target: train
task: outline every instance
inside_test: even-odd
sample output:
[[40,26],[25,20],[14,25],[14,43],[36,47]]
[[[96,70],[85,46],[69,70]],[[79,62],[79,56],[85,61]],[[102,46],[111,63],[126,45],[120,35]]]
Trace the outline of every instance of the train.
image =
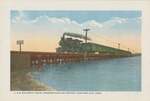
[[[86,49],[86,53],[101,54],[118,54],[131,55],[131,52],[129,51],[124,50],[111,47],[103,45],[90,42],[88,42],[86,43],[81,40],[72,38],[76,35],[77,36],[76,34],[68,33],[70,34],[63,33],[63,37],[62,35],[60,42],[59,40],[59,45],[60,45],[57,49],[56,47],[56,52],[59,53],[84,53]],[[65,39],[65,35],[72,36],[70,37],[66,37]],[[81,38],[85,39],[84,37]]]

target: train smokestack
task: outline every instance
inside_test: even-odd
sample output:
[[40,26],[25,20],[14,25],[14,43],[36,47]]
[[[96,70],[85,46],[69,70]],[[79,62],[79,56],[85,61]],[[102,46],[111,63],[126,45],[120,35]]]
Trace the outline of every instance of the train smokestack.
[[65,34],[63,34],[63,39],[65,39]]

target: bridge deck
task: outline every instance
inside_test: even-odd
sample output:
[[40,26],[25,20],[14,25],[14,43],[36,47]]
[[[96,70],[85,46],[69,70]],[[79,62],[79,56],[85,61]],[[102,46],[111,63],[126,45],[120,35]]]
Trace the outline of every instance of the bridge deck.
[[[42,66],[43,65],[48,65],[61,64],[65,64],[71,62],[84,62],[84,54],[74,53],[61,53],[45,52],[40,52],[24,51],[21,52],[17,51],[11,51],[11,55],[16,54],[20,55],[25,54],[30,56],[30,67],[36,67],[38,68]],[[99,60],[113,58],[129,57],[127,55],[111,54],[86,54],[86,61]]]

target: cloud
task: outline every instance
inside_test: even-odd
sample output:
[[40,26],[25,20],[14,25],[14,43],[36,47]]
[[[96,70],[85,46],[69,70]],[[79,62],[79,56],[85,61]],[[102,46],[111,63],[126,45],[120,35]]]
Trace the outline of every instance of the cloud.
[[109,20],[103,23],[103,30],[102,28],[103,32],[105,29],[105,32],[108,32],[109,30],[109,33],[115,33],[113,34],[117,33],[121,33],[118,35],[124,35],[124,33],[129,34],[133,34],[137,35],[138,32],[138,35],[141,34],[141,17],[133,18],[124,18],[114,17]]
[[110,20],[103,23],[105,26],[111,26],[123,24],[127,24],[131,22],[141,22],[141,17],[133,18],[124,18],[114,17],[110,19]]
[[102,27],[102,23],[101,25],[100,23],[95,21],[95,20],[88,21],[84,23],[79,23],[74,20],[68,19],[70,18],[62,17],[63,18],[49,17],[45,15],[41,16],[40,16],[32,20],[28,20],[24,19],[24,16],[21,16],[21,12],[19,16],[14,18],[12,21],[12,29],[13,33],[15,31],[16,33],[20,33],[24,32],[25,33],[29,33],[34,31],[34,33],[41,33],[39,32],[44,33],[58,33],[56,34],[60,33],[64,33],[62,32],[67,31],[76,32],[77,30],[77,33],[82,33],[84,28],[88,28],[93,29],[101,28]]
[[127,21],[127,19],[123,18],[122,18],[115,17],[111,18],[111,20],[104,22],[105,27],[106,25],[111,26],[118,24],[126,23]]
[[20,10],[19,11],[19,15],[15,17],[12,21],[14,23],[16,23],[20,22],[25,23],[24,19],[25,17],[24,12]]
[[36,18],[31,20],[26,18],[24,13],[21,11],[19,11],[19,15],[15,17],[15,18],[11,20],[12,22],[12,33],[17,33],[36,34],[42,33],[40,34],[46,34],[50,33],[61,34],[65,31],[70,32],[83,33],[83,29],[86,28],[92,29],[89,31],[93,31],[95,33],[104,33],[108,34],[113,33],[118,33],[118,30],[121,34],[121,30],[123,32],[127,31],[130,32],[136,31],[140,33],[141,29],[141,17],[135,18],[124,18],[114,17],[107,21],[103,22],[99,22],[94,20],[90,20],[86,22],[82,23],[79,23],[76,21],[66,17],[50,17],[46,15],[41,16],[37,17]]
[[82,28],[87,27],[91,28],[89,27],[97,27],[101,28],[102,26],[102,24],[98,22],[94,21],[96,20],[91,20],[84,23],[79,24],[79,23],[75,21],[65,17],[59,18],[53,17],[49,17],[46,15],[40,16],[36,18],[33,20],[24,20],[20,18],[22,18],[20,14],[20,16],[15,18],[15,19],[12,20],[13,23],[17,23],[20,24],[18,23],[27,24],[45,24],[43,23],[48,24],[48,22],[50,26],[50,24],[53,25],[51,24],[55,25],[53,24],[62,25],[66,26],[67,25],[79,27]]
[[[15,17],[11,20],[11,29],[12,37],[15,36],[21,36],[23,35],[30,36],[29,38],[34,42],[35,39],[38,39],[35,37],[37,37],[42,40],[41,36],[47,37],[47,41],[48,39],[50,44],[52,39],[57,38],[58,38],[57,41],[55,41],[56,44],[54,45],[58,45],[59,39],[61,35],[65,32],[72,32],[82,34],[84,35],[86,33],[82,30],[85,28],[89,28],[90,30],[88,36],[93,40],[94,38],[98,40],[98,42],[102,43],[102,39],[100,37],[96,36],[94,36],[94,34],[98,34],[103,36],[107,39],[108,39],[112,40],[114,36],[116,38],[120,37],[119,38],[116,42],[120,42],[118,40],[126,39],[125,38],[125,36],[133,35],[135,39],[136,38],[139,37],[138,34],[141,34],[141,17],[133,18],[124,18],[114,17],[104,22],[99,22],[95,20],[90,20],[83,23],[80,23],[72,19],[65,17],[50,17],[46,15],[44,15],[37,17],[34,19],[27,19],[27,18],[24,13],[25,12],[19,11],[19,15]],[[55,47],[50,47],[54,49]],[[48,36],[43,36],[46,35]]]
[[103,25],[100,23],[95,21],[95,20],[92,20],[88,21],[82,24],[82,26],[97,27],[101,28]]

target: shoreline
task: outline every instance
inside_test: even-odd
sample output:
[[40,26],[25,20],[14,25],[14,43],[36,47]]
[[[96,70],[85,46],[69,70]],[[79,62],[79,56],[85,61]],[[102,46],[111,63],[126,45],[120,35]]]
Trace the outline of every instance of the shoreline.
[[57,91],[57,90],[51,87],[50,87],[36,79],[31,75],[31,72],[29,72],[25,75],[29,77],[29,79],[38,85],[43,86],[46,90],[47,91]]
[[16,69],[12,69],[14,70],[11,70],[11,74],[10,81],[11,84],[9,85],[11,86],[10,89],[12,91],[57,91],[57,90],[42,83],[34,78],[31,74],[31,72],[35,72],[31,70]]

